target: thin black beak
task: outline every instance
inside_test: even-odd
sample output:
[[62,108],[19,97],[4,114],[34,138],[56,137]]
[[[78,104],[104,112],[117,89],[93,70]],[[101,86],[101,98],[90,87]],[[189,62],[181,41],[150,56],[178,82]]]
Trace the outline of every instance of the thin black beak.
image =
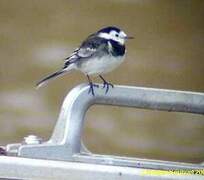
[[134,37],[132,36],[129,36],[125,37],[125,39],[134,39]]

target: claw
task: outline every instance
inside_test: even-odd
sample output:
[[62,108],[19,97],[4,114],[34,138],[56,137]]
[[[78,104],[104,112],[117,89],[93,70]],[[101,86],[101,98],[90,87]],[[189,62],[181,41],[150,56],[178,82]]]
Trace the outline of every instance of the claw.
[[89,89],[88,94],[90,94],[90,93],[94,96],[95,96],[94,89],[94,87],[99,88],[99,85],[95,84],[94,85],[91,81],[89,84]]
[[106,88],[105,94],[107,94],[109,90],[109,86],[112,86],[110,87],[114,88],[113,84],[106,82],[104,82],[103,88],[107,87]]
[[89,83],[89,89],[88,94],[91,93],[92,93],[93,96],[95,96],[94,89],[94,87],[98,88],[99,86],[99,85],[92,83],[91,79],[90,78],[88,74],[87,76]]
[[114,88],[114,85],[108,82],[100,75],[99,76],[103,81],[103,90],[106,86],[106,89],[105,94],[107,94],[109,90],[109,86],[112,86],[110,87]]

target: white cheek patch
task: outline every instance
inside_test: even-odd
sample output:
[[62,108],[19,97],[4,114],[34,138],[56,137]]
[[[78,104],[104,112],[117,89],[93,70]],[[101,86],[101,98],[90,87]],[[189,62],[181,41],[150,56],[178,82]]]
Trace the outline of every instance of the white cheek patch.
[[110,40],[108,39],[110,39],[115,41],[121,44],[122,46],[125,42],[125,39],[120,37],[116,37],[115,34],[101,33],[100,32],[98,36],[102,38]]
[[107,33],[99,33],[99,35],[98,36],[105,39],[111,39],[111,35]]
[[122,31],[121,31],[119,35],[119,36],[124,38],[128,36]]

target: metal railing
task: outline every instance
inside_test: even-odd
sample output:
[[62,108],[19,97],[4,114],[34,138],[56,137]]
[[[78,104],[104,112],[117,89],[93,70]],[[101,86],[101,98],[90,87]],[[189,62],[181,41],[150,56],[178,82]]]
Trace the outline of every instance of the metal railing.
[[[129,158],[106,155],[96,155],[91,153],[84,148],[81,143],[82,130],[83,128],[85,115],[89,107],[95,104],[112,105],[148,109],[169,111],[193,113],[200,114],[204,114],[204,93],[200,93],[181,91],[148,88],[124,86],[116,86],[106,94],[104,93],[104,89],[100,88],[95,89],[95,96],[88,94],[89,86],[85,83],[74,88],[66,97],[63,103],[59,117],[53,133],[49,141],[45,142],[34,136],[29,136],[25,138],[24,143],[7,145],[6,151],[8,155],[14,155],[20,157],[49,160],[59,160],[64,161],[86,163],[90,164],[107,165],[122,167],[139,168],[161,170],[193,170],[204,169],[204,167],[200,164],[182,163],[166,161],[148,160],[149,159]],[[1,159],[0,161],[0,167],[1,165]]]

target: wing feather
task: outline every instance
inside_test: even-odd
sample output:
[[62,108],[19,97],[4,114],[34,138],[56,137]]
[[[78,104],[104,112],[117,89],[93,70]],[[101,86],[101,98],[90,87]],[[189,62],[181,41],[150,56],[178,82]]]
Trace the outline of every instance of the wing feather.
[[76,62],[78,60],[82,60],[84,59],[92,56],[98,51],[105,47],[106,44],[107,46],[107,40],[100,37],[96,36],[96,34],[92,34],[84,41],[82,43],[80,47],[76,49],[75,50],[70,56],[65,59],[65,67],[66,67],[70,64]]

